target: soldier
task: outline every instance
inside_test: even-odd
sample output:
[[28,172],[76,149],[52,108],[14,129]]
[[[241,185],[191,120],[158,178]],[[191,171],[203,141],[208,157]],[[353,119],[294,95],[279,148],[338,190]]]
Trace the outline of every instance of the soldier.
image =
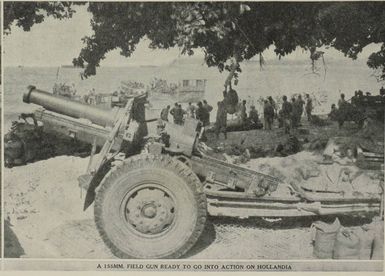
[[351,103],[356,106],[357,104],[358,97],[359,97],[357,89],[354,93],[354,95],[351,99]]
[[328,113],[328,118],[333,121],[336,121],[338,118],[338,111],[335,104],[332,104],[331,106],[331,110],[329,114]]
[[180,117],[181,124],[185,123],[184,122],[184,118],[187,113],[184,109],[183,109],[181,104],[178,104],[178,109],[180,113],[179,115]]
[[307,94],[305,95],[306,99],[306,104],[305,109],[308,121],[311,121],[312,112],[313,108],[312,99],[311,99],[309,94]]
[[379,92],[381,96],[385,96],[385,88],[382,86]]
[[198,102],[198,107],[195,113],[196,115],[196,119],[200,120],[203,126],[207,126],[209,121],[208,122],[209,114],[209,113],[205,107],[204,109],[202,102]]
[[256,110],[254,105],[252,105],[251,107],[250,105],[250,110],[248,119],[249,119],[251,125],[254,126],[258,126],[259,124],[259,115],[257,110]]
[[341,115],[341,120],[340,127],[342,127],[342,125],[345,120],[342,120],[342,118],[347,118],[349,113],[349,109],[350,109],[348,104],[345,99],[345,95],[342,93],[341,92],[340,98],[338,102],[338,108],[340,117]]
[[342,109],[346,103],[345,96],[343,93],[340,95],[340,98],[338,102],[338,106],[340,110],[342,106]]
[[195,113],[196,117],[201,123],[202,127],[201,131],[200,138],[202,141],[206,141],[207,139],[205,133],[205,125],[206,127],[209,123],[209,113],[207,109],[203,107],[203,106],[202,102],[198,102],[197,106],[198,106]]
[[203,100],[203,108],[205,108],[207,112],[206,117],[206,121],[204,122],[205,126],[209,125],[210,123],[210,113],[213,109],[213,107],[212,106],[208,104],[206,100]]
[[226,129],[227,127],[227,112],[225,107],[225,103],[222,101],[220,101],[217,103],[218,107],[217,114],[216,116],[215,131],[217,139],[219,139],[219,134],[222,132],[224,135],[225,139],[227,139],[227,133]]
[[246,122],[247,117],[246,108],[246,100],[243,100],[241,105],[240,106],[240,116],[242,124],[245,124]]
[[301,95],[298,95],[297,102],[297,104],[299,108],[299,112],[298,125],[300,125],[302,115],[304,110],[304,106],[305,104],[304,100],[303,100]]
[[292,100],[292,104],[291,102],[292,107],[291,118],[291,124],[292,128],[294,128],[298,127],[300,119],[300,108],[299,104],[293,96]]
[[170,114],[173,115],[174,121],[175,124],[182,125],[183,123],[183,112],[180,105],[177,103],[175,103],[174,107],[170,110]]
[[91,88],[93,89],[89,92],[88,99],[88,104],[92,105],[96,104],[96,95],[95,95],[96,93],[94,88]]
[[228,90],[227,92],[227,87],[225,84],[225,89],[223,92],[224,101],[226,108],[226,109],[229,114],[233,114],[237,111],[237,107],[239,100],[236,90],[232,89],[230,84],[229,92]]
[[171,109],[169,112],[173,117],[175,112],[175,111],[178,107],[178,103],[174,103],[174,107],[172,108]]
[[189,118],[195,118],[195,113],[196,107],[190,102],[189,101],[187,109],[187,113]]
[[264,124],[265,130],[270,130],[272,129],[272,125],[275,112],[274,111],[273,107],[270,102],[271,101],[265,100],[264,103]]
[[170,110],[170,106],[169,104],[166,108],[162,109],[160,116],[160,118],[164,121],[168,121],[168,115]]
[[278,116],[277,115],[277,106],[273,98],[271,97],[273,96],[269,96],[268,99],[269,102],[273,108],[274,112],[274,117]]
[[283,101],[283,102],[281,110],[282,111],[281,114],[283,122],[283,126],[286,134],[289,133],[290,133],[290,127],[291,129],[290,122],[292,110],[292,105],[287,101],[287,97],[285,96],[282,97]]

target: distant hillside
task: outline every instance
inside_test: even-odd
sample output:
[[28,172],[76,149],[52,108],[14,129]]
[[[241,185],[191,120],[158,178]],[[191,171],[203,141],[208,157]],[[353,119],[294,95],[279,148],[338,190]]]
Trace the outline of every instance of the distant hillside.
[[[294,56],[286,56],[288,57],[276,58],[265,58],[265,66],[274,65],[290,65],[294,66],[298,65],[311,66],[311,62],[310,58],[302,57],[298,58]],[[342,65],[346,66],[353,65],[366,65],[366,60],[363,59],[359,60],[353,60],[349,58],[345,57],[337,58],[331,56],[325,55],[324,59],[326,66],[331,65]],[[173,60],[172,62],[167,65],[168,66],[205,65],[204,57],[183,56]],[[241,65],[252,66],[259,66],[259,59],[260,58],[256,57],[252,59],[242,62]],[[323,61],[321,59],[317,61],[317,65],[321,65]]]
[[185,56],[181,56],[183,57],[176,58],[169,64],[168,65],[168,66],[183,65],[200,65],[205,64],[203,57]]

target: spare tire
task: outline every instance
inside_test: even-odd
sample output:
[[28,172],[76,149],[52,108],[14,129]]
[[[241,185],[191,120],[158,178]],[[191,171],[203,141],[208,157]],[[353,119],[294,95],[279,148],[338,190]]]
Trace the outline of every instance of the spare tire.
[[183,255],[196,243],[204,228],[207,214],[206,200],[202,184],[196,175],[192,172],[190,168],[181,162],[166,155],[139,155],[125,160],[122,165],[114,168],[105,176],[97,193],[94,209],[95,221],[100,234],[106,244],[111,250],[113,254],[120,258],[177,258]]

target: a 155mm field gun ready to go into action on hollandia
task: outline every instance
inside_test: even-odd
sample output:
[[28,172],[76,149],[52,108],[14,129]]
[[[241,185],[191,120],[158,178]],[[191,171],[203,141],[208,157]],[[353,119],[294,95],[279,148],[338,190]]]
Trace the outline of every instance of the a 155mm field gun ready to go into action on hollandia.
[[[368,196],[364,194],[349,196],[339,193],[307,189],[295,183],[285,183],[277,178],[243,167],[215,159],[205,153],[204,146],[199,140],[199,121],[187,118],[183,126],[155,119],[146,118],[146,109],[147,95],[143,94],[129,99],[125,107],[106,110],[45,92],[30,86],[23,96],[23,102],[38,105],[42,107],[26,117],[32,117],[31,127],[45,133],[64,137],[87,144],[91,152],[87,171],[79,179],[80,186],[86,190],[84,210],[93,204],[95,223],[104,242],[117,257],[124,258],[178,258],[187,252],[197,241],[204,229],[207,216],[252,217],[286,217],[376,213],[380,211],[381,193]],[[15,132],[5,138],[5,159],[8,166],[15,164],[20,165],[37,152],[31,145],[34,140],[33,135],[26,137]]]

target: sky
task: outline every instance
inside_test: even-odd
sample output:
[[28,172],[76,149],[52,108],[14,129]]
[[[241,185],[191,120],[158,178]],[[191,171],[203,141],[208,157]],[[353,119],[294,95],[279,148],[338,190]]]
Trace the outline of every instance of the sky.
[[[14,25],[12,27],[11,34],[4,36],[4,62],[6,66],[16,66],[20,65],[29,66],[47,66],[70,65],[74,57],[77,57],[83,45],[81,38],[88,35],[92,35],[92,30],[90,24],[91,15],[87,11],[85,6],[76,7],[77,11],[73,17],[69,19],[61,20],[54,19],[50,17],[46,18],[44,22],[32,26],[31,31],[26,32]],[[148,64],[159,65],[170,62],[179,56],[179,49],[163,50],[153,50],[148,48],[148,41],[141,41],[132,57],[126,58],[120,55],[118,49],[107,54],[106,58],[100,65],[115,66],[123,66]]]
[[[71,19],[59,20],[51,18],[45,18],[44,22],[32,26],[31,31],[26,32],[14,25],[12,27],[11,34],[5,36],[3,41],[4,61],[4,66],[48,66],[71,65],[73,58],[77,57],[83,45],[81,38],[88,35],[92,35],[92,30],[90,24],[91,15],[87,11],[86,6],[76,7],[76,13]],[[149,41],[144,38],[138,45],[136,50],[132,56],[128,58],[119,55],[119,50],[114,50],[107,54],[106,59],[101,62],[101,66],[124,66],[147,65],[159,65],[168,64],[180,56],[180,52],[178,48],[173,48],[169,50],[154,50],[148,48]],[[309,54],[298,48],[294,53],[289,55],[284,59],[309,59]],[[379,48],[379,45],[368,45],[359,56],[359,60],[366,60],[369,54]],[[326,54],[329,59],[345,59],[343,54],[333,49],[325,50]],[[264,57],[267,61],[277,59],[272,47],[263,53]],[[193,58],[197,58],[203,60],[203,51],[196,50]]]

